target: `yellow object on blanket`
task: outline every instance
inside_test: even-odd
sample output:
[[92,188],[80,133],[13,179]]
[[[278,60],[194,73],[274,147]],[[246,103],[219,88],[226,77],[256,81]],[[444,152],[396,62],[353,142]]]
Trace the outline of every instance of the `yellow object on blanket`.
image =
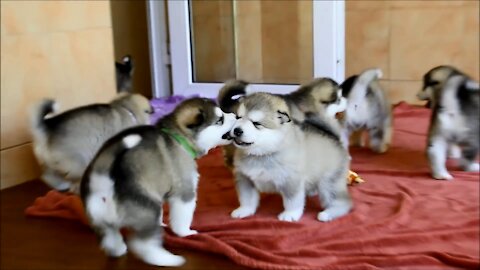
[[365,182],[358,174],[350,170],[349,172],[348,179],[348,185],[358,184],[361,183]]

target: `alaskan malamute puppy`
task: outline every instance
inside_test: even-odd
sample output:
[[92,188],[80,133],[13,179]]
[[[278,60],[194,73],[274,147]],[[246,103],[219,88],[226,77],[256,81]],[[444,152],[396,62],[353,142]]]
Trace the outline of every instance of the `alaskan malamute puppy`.
[[376,152],[382,153],[388,150],[392,137],[392,120],[391,105],[385,93],[378,83],[378,79],[382,77],[382,73],[380,69],[369,69],[359,75],[355,75],[348,78],[341,84],[342,94],[347,100],[347,107],[344,120],[344,132],[343,137],[344,146],[348,149],[350,137],[352,134],[353,143],[360,146],[364,145],[362,138],[363,131],[367,131],[369,135],[369,144],[371,149]]
[[195,159],[215,146],[230,143],[226,138],[236,120],[234,114],[225,114],[211,99],[195,98],[184,101],[170,114],[166,116],[154,126],[145,126],[130,128],[118,134],[104,144],[87,169],[81,184],[81,197],[92,226],[101,239],[101,247],[111,256],[117,257],[126,253],[127,247],[120,233],[120,228],[127,227],[134,231],[128,243],[132,252],[149,264],[161,266],[177,266],[183,264],[184,258],[171,254],[161,246],[161,230],[160,223],[162,204],[167,201],[170,208],[170,226],[173,232],[182,237],[197,233],[190,229],[196,203],[196,191],[199,176]]
[[240,206],[230,214],[235,218],[243,218],[254,214],[259,204],[259,192],[269,192],[280,193],[283,199],[284,210],[277,218],[284,221],[298,221],[303,214],[306,195],[318,194],[324,209],[316,216],[319,221],[329,221],[344,215],[348,213],[352,207],[352,203],[347,187],[347,177],[349,169],[349,161],[347,152],[341,145],[337,135],[324,128],[324,124],[315,113],[307,113],[303,122],[299,122],[292,118],[290,109],[285,99],[280,96],[264,93],[253,93],[242,98],[236,112],[237,120],[230,134],[234,139],[234,143],[236,147],[234,162],[236,185]]
[[[463,76],[468,79],[470,79],[470,77],[464,73],[454,67],[446,65],[441,65],[443,66],[438,66],[428,71],[423,77],[423,85],[421,90],[417,94],[417,99],[427,101],[426,107],[432,108],[432,104],[431,100],[433,93],[437,91],[441,91],[446,81],[451,77],[457,75]],[[448,157],[453,158],[460,158],[462,154],[459,146],[451,143],[448,147]]]
[[422,100],[428,101],[428,106],[431,107],[430,99],[432,98],[434,92],[439,91],[443,86],[447,80],[451,77],[455,75],[461,75],[469,78],[468,76],[454,67],[446,65],[441,65],[443,66],[438,66],[428,71],[423,77],[423,85],[421,90],[417,94],[417,99]]
[[[302,85],[295,91],[291,93],[282,95],[274,94],[273,95],[283,98],[290,110],[290,117],[294,120],[302,122],[305,118],[305,114],[314,114],[319,118],[317,122],[321,121],[324,128],[340,136],[341,128],[340,124],[335,118],[336,113],[346,110],[346,100],[341,95],[341,90],[338,84],[330,78],[317,78],[307,84]],[[240,80],[232,80],[226,82],[224,86],[220,89],[217,100],[223,111],[230,112],[236,112],[240,101],[247,95],[248,82]],[[224,156],[227,167],[232,168],[235,148],[232,144],[224,147]]]
[[108,104],[96,104],[78,107],[50,117],[46,117],[49,113],[54,113],[56,105],[55,100],[47,99],[39,102],[32,112],[31,121],[31,129],[33,136],[34,152],[43,169],[42,179],[51,187],[58,190],[68,190],[78,193],[78,185],[88,164],[105,141],[120,131],[132,126],[148,124],[150,115],[153,111],[147,98],[137,94],[121,94]]
[[432,176],[436,179],[443,179],[448,180],[453,178],[447,170],[445,165],[448,146],[453,144],[461,146],[461,153],[460,166],[466,171],[479,171],[479,164],[475,162],[479,151],[480,137],[480,95],[479,84],[466,76],[460,75],[455,75],[448,78],[441,89],[434,90],[430,99],[432,106],[432,113],[428,136],[428,145],[427,152],[432,172]]

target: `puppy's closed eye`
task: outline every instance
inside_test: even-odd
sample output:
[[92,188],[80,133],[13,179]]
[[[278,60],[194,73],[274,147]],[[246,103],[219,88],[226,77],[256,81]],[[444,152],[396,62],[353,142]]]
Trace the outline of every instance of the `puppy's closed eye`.
[[216,122],[215,124],[219,125],[223,125],[224,121],[224,116],[222,115]]

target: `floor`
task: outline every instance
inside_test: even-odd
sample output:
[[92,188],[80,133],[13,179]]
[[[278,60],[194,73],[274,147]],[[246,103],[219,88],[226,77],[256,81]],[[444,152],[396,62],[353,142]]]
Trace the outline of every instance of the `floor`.
[[[158,269],[160,268],[148,265],[129,254],[117,259],[107,258],[99,248],[95,235],[89,228],[77,222],[59,219],[47,218],[36,218],[26,217],[24,213],[25,208],[32,204],[35,198],[44,194],[49,190],[39,179],[0,191],[1,203],[1,233],[0,270],[12,270],[27,269],[31,270],[42,269],[60,269],[64,270],[79,269]],[[233,270],[246,268],[235,264],[224,257],[201,252],[178,249],[168,249],[174,253],[184,256],[187,261],[182,267],[173,269],[226,269]]]

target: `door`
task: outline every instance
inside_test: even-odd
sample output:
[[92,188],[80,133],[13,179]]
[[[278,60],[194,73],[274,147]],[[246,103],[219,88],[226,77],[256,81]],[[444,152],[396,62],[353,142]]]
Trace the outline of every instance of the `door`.
[[263,0],[247,1],[221,1],[167,1],[168,15],[168,27],[172,85],[174,94],[187,96],[196,95],[215,98],[223,82],[231,78],[243,79],[252,83],[250,91],[266,91],[276,93],[287,93],[296,89],[299,84],[307,82],[316,77],[330,77],[341,83],[344,77],[344,1],[267,1]]

